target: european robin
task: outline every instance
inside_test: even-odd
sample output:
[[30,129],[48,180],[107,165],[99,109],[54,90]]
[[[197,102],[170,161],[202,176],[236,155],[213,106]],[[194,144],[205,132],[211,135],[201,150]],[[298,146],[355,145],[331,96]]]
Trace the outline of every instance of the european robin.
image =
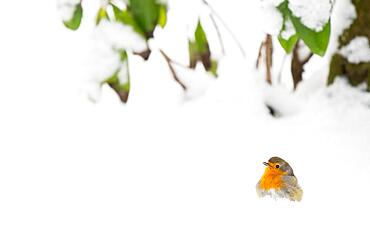
[[256,189],[258,196],[262,197],[268,195],[275,197],[287,198],[292,201],[301,201],[303,192],[299,185],[298,186],[298,181],[293,172],[293,170],[289,164],[284,160],[278,157],[273,157],[268,160],[268,162],[262,162],[266,167],[263,175],[257,184]]

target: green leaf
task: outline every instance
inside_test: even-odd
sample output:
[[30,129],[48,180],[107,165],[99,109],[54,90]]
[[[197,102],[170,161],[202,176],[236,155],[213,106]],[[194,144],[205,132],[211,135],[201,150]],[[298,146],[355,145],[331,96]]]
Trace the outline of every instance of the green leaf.
[[[120,57],[121,63],[122,61],[121,67],[118,68],[112,76],[103,81],[103,83],[107,83],[117,94],[120,98],[121,102],[126,103],[128,99],[128,97],[130,90],[130,77],[129,72],[128,59],[127,52],[123,50],[118,53],[120,53]],[[125,69],[127,70],[127,77],[125,81],[120,81],[119,74],[124,65],[125,67],[126,65]]]
[[147,37],[152,37],[152,34],[158,22],[159,9],[159,5],[156,2],[156,0],[129,0],[129,9],[133,16],[135,20],[141,28],[141,29],[145,31]]
[[[294,16],[288,6],[288,1],[286,0],[280,4],[277,8],[282,14],[284,19],[284,23],[289,19],[291,20],[296,31],[296,35],[291,37],[287,40],[283,39],[280,34],[278,37],[280,43],[287,53],[290,53],[298,39],[302,39],[312,52],[318,55],[323,56],[327,49],[329,41],[330,35],[330,19],[321,32],[317,32],[307,27],[301,22],[299,18]],[[283,25],[283,30],[285,27]]]
[[197,45],[198,52],[200,53],[207,52],[209,49],[207,38],[203,28],[199,19],[196,30],[195,31],[195,41]]
[[282,37],[280,33],[278,37],[279,42],[285,51],[287,53],[291,53],[295,45],[298,40],[299,39],[297,34],[293,35],[287,40]]
[[80,3],[76,5],[75,8],[72,18],[70,20],[66,21],[63,22],[66,27],[72,30],[77,30],[79,27],[80,26],[83,14],[83,11],[81,3]]
[[197,60],[198,60],[197,56],[198,58],[197,51],[197,45],[196,43],[189,40],[188,42],[189,56],[189,67],[191,68],[195,68],[196,66]]
[[117,21],[130,26],[134,29],[134,31],[144,37],[145,37],[145,33],[136,22],[132,15],[131,14],[128,10],[122,10],[120,9],[115,5],[111,3],[116,21]]
[[159,6],[158,21],[158,25],[159,25],[163,28],[165,27],[167,20],[167,7],[165,5],[161,5]]
[[125,50],[121,50],[120,53],[120,61],[122,61],[123,62],[128,60],[128,56],[126,51]]
[[212,60],[211,63],[211,67],[209,71],[210,73],[216,77],[218,76],[217,72],[218,66],[218,61],[216,60]]
[[194,35],[194,41],[188,41],[189,55],[189,67],[191,68],[195,68],[198,61],[202,63],[206,71],[210,72],[216,76],[218,75],[216,74],[217,68],[217,61],[213,61],[211,58],[211,54],[206,34],[201,24],[200,20],[198,20],[198,22]]
[[290,15],[290,11],[288,7],[288,4],[287,0],[286,0],[280,4],[277,8],[282,14],[284,19],[284,23],[286,19],[286,17]]
[[280,4],[277,8],[281,13],[283,16],[283,25],[278,37],[279,42],[285,51],[285,52],[290,54],[299,38],[300,37],[296,34],[295,34],[288,38],[290,39],[284,39],[282,36],[282,32],[286,30],[286,26],[288,21],[290,21],[290,17],[291,13],[288,7],[288,3],[286,0]]
[[96,25],[98,25],[101,21],[101,20],[105,19],[109,20],[109,17],[105,7],[101,7],[98,11],[96,18]]
[[128,98],[130,90],[130,83],[127,83],[123,85],[121,84],[116,83],[112,84],[113,83],[108,83],[109,86],[116,92],[120,99],[122,103],[127,103]]
[[324,27],[322,31],[318,32],[316,32],[310,29],[301,23],[300,19],[292,15],[290,17],[298,35],[310,49],[312,52],[320,56],[324,56],[328,46],[330,35],[330,19],[328,22]]

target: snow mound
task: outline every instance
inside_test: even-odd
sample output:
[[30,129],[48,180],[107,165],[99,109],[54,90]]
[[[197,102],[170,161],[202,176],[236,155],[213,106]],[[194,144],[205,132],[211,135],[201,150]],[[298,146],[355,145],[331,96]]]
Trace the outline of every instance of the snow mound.
[[363,62],[370,62],[370,47],[368,38],[364,36],[354,38],[347,46],[341,48],[339,53],[345,57],[349,62],[357,64]]

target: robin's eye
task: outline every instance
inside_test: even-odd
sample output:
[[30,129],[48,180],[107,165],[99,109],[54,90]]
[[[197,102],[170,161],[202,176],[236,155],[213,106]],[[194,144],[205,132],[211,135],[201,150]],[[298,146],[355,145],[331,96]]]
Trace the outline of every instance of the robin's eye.
[[274,167],[278,168],[281,166],[277,165]]

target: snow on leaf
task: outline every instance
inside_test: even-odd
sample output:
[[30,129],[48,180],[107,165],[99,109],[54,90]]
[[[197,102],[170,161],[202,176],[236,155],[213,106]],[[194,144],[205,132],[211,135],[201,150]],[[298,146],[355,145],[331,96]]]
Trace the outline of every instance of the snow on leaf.
[[61,14],[64,25],[68,28],[72,30],[77,30],[80,26],[83,14],[83,9],[80,1],[72,0],[74,1],[64,1],[59,3],[58,6],[59,10]]
[[299,36],[310,49],[312,52],[320,56],[324,56],[327,49],[327,48],[329,41],[331,29],[330,21],[326,23],[325,27],[320,32],[316,32],[302,24],[300,20],[297,17],[291,16],[291,19],[296,30]]
[[75,11],[76,6],[79,4],[80,4],[80,0],[58,0],[57,3],[57,5],[58,11],[63,21],[68,21],[73,18],[73,15]]
[[262,13],[263,17],[262,28],[264,32],[273,35],[278,35],[280,32],[283,26],[283,20],[284,22],[283,16],[276,7],[275,5],[269,4],[264,4],[260,7],[262,7]]
[[330,0],[289,0],[288,6],[294,16],[300,18],[301,23],[309,28],[317,32],[319,32],[323,30],[325,26],[329,21],[331,12],[332,4]]
[[95,31],[95,36],[107,45],[117,50],[123,50],[135,52],[140,52],[146,50],[147,46],[146,42],[143,37],[138,34],[131,26],[124,25],[118,22],[110,22],[103,19]]

